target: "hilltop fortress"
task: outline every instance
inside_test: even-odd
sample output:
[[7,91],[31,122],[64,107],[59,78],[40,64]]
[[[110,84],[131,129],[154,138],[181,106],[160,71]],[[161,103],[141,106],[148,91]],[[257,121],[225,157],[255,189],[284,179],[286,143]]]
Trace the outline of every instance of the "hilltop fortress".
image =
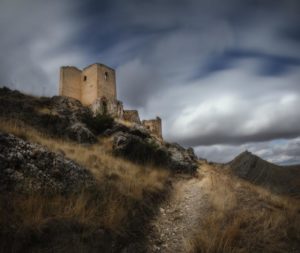
[[79,69],[73,66],[64,66],[60,68],[59,95],[74,98],[78,100],[84,105],[90,107],[94,113],[107,114],[112,116],[112,117],[138,124],[143,126],[149,130],[153,134],[162,139],[162,131],[161,120],[158,116],[154,119],[141,121],[137,110],[124,110],[122,101],[117,100],[116,79],[115,70],[103,64],[96,63],[86,67],[82,70]]

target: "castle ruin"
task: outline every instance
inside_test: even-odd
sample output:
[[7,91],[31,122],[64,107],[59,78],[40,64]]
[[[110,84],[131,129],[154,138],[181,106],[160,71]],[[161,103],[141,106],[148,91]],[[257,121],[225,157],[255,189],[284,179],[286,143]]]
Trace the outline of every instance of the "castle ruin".
[[141,121],[137,110],[124,110],[122,101],[117,100],[116,79],[115,70],[103,64],[97,63],[85,67],[83,71],[73,66],[64,66],[60,68],[59,95],[70,97],[77,99],[85,106],[89,106],[94,113],[107,114],[113,117],[144,126],[150,132],[160,138],[162,138],[162,133],[161,120],[158,116],[156,119]]
[[157,134],[155,135],[162,136],[162,129],[161,118],[157,117],[155,118],[157,119],[144,120],[142,121],[142,125],[144,125],[150,132],[155,133]]

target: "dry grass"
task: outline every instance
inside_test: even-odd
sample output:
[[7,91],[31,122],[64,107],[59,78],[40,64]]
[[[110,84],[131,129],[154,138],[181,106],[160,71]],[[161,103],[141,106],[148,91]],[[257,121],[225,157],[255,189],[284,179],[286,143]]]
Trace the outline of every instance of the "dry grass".
[[41,107],[43,108],[38,108],[37,111],[38,113],[48,115],[58,115],[58,114],[57,112],[46,107]]
[[[100,139],[99,143],[87,146],[59,139],[50,138],[46,135],[17,121],[1,121],[0,126],[0,131],[11,133],[31,142],[38,143],[47,147],[52,151],[60,153],[90,170],[98,182],[98,186],[92,191],[83,192],[79,195],[67,196],[57,196],[47,197],[38,195],[24,196],[12,196],[8,199],[2,199],[0,207],[0,226],[5,227],[14,227],[14,229],[21,230],[26,227],[39,232],[41,226],[49,221],[54,219],[61,220],[73,220],[85,227],[103,228],[123,238],[141,236],[146,228],[145,222],[150,218],[148,216],[154,214],[160,199],[163,199],[168,187],[167,181],[169,173],[163,169],[151,167],[143,167],[111,155],[111,139]],[[9,208],[6,206],[5,201],[9,202]],[[136,231],[140,231],[138,235]]]
[[300,205],[299,200],[283,196],[275,195],[265,189],[258,187],[215,169],[206,167],[204,179],[204,189],[208,192],[211,209],[210,213],[205,217],[201,217],[199,224],[199,229],[190,243],[190,252],[203,252],[207,253],[228,252],[297,252],[300,248],[300,217],[299,219]]
[[158,192],[164,189],[165,182],[169,175],[169,171],[149,166],[141,166],[133,163],[121,158],[117,158],[111,154],[112,143],[110,139],[106,138],[99,139],[99,143],[87,146],[72,142],[59,139],[50,138],[36,130],[17,121],[4,121],[0,123],[0,131],[11,133],[24,139],[48,147],[51,151],[60,153],[73,160],[90,170],[97,179],[101,182],[108,179],[118,181],[116,185],[121,192],[136,199],[141,199],[143,191],[150,192]]
[[123,125],[128,127],[131,128],[135,125],[137,124],[129,121],[128,121],[120,119],[115,119],[116,122]]

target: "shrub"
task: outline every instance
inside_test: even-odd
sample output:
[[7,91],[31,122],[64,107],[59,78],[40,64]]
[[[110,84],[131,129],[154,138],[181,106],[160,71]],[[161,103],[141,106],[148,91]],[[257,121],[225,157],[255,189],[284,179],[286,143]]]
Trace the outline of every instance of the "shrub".
[[128,138],[128,140],[125,146],[124,146],[120,149],[115,150],[116,155],[121,155],[126,158],[132,161],[142,164],[152,164],[158,166],[164,166],[168,165],[169,159],[169,155],[167,151],[161,148],[154,143],[149,143],[145,141],[142,141],[140,138],[133,136],[130,138]]
[[106,129],[112,128],[114,121],[114,119],[110,116],[106,114],[101,114],[99,113],[95,116],[92,115],[92,113],[90,113],[84,118],[84,122],[90,130],[92,130],[95,134],[99,134],[103,133]]

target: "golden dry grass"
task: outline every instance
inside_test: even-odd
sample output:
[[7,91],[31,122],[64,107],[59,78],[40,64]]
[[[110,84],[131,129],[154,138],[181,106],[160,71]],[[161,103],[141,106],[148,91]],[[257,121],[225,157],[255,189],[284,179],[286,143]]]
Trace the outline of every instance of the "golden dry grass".
[[190,242],[190,252],[212,253],[223,252],[295,252],[299,251],[300,231],[300,202],[296,199],[283,196],[275,195],[267,190],[234,177],[217,169],[208,166],[204,169],[204,189],[208,195],[211,208],[210,212],[205,216],[200,218],[199,229]]
[[58,115],[58,114],[57,112],[46,107],[42,107],[44,108],[38,108],[37,111],[38,113],[48,115]]
[[128,121],[120,119],[115,119],[116,122],[120,124],[124,125],[130,128],[134,126],[136,123],[135,123]]
[[[72,219],[86,226],[95,227],[102,227],[116,234],[124,236],[132,235],[131,228],[134,224],[138,224],[142,233],[144,218],[155,210],[160,198],[163,198],[167,188],[167,181],[169,174],[167,171],[160,168],[141,166],[130,162],[123,159],[112,156],[111,151],[111,140],[107,138],[99,139],[98,144],[88,145],[82,145],[66,140],[51,138],[44,134],[18,121],[0,121],[0,131],[10,133],[20,137],[28,141],[46,146],[49,150],[63,154],[66,157],[75,161],[89,170],[96,178],[98,186],[92,191],[86,191],[76,195],[66,196],[44,196],[33,194],[29,196],[17,196],[13,195],[9,199],[2,199],[0,207],[0,225],[5,226],[12,226],[18,229],[25,227],[30,227],[37,229],[44,224],[50,219],[68,220]],[[8,200],[11,212],[7,212],[7,206],[3,203]]]
[[112,141],[108,138],[99,139],[99,143],[91,145],[83,145],[73,142],[60,139],[51,138],[28,126],[19,121],[1,121],[0,126],[0,131],[11,133],[24,139],[45,146],[54,152],[62,153],[68,158],[77,162],[92,172],[93,174],[100,182],[107,179],[114,179],[118,181],[116,185],[122,193],[137,199],[141,199],[143,191],[157,192],[162,190],[165,185],[165,181],[169,175],[169,171],[151,166],[141,166],[121,158],[111,155]]

